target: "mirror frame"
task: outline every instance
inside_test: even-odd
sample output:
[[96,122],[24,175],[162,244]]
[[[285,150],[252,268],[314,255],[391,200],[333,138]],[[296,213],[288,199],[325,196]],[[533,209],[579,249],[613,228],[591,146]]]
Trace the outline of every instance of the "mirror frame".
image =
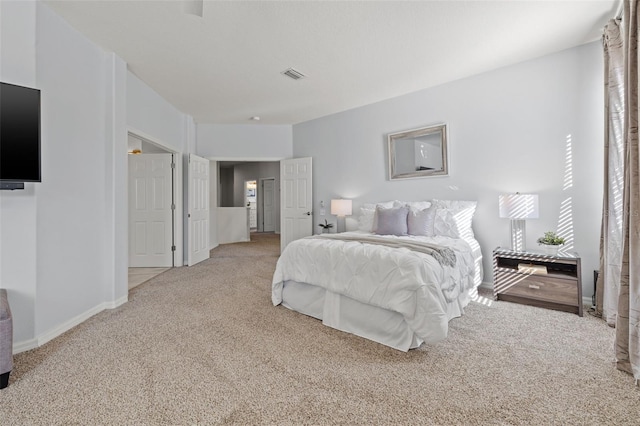
[[[434,125],[395,133],[388,134],[388,160],[389,180],[442,176],[448,176],[448,168],[447,125],[443,123]],[[396,146],[399,141],[403,139],[419,137],[439,133],[441,137],[441,153],[443,166],[441,170],[424,170],[405,173],[398,173],[396,165]]]

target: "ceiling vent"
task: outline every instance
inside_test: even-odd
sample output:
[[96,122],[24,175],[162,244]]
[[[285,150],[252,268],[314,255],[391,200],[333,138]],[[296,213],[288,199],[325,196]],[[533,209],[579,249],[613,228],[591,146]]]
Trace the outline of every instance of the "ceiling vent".
[[295,80],[298,80],[303,78],[306,77],[303,73],[292,68],[290,68],[282,72],[282,74]]
[[204,0],[183,0],[183,9],[185,13],[193,15],[200,17],[203,17],[203,10]]

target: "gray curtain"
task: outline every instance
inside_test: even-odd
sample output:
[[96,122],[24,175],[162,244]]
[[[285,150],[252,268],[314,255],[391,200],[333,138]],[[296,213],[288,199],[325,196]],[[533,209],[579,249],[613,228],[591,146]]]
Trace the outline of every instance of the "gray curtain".
[[[640,165],[640,152],[638,146],[638,118],[640,113],[638,99],[638,0],[625,1],[622,22],[622,37],[617,21],[611,21],[605,29],[605,88],[606,116],[605,167],[605,191],[601,245],[601,268],[598,283],[598,297],[597,308],[610,325],[613,321],[616,327],[615,348],[617,368],[633,375],[637,384],[640,377]],[[620,57],[617,53],[622,50],[622,82],[619,77]],[[618,129],[619,123],[622,115],[622,130]],[[622,156],[622,163],[617,160],[617,156]],[[615,105],[622,98],[621,106]],[[618,48],[618,37],[622,48]]]
[[596,286],[596,311],[611,326],[615,326],[617,311],[622,255],[623,202],[624,154],[623,134],[624,122],[624,55],[620,20],[611,20],[605,28],[603,36],[605,99],[605,135],[604,167],[605,173],[603,210],[600,246],[600,272]]

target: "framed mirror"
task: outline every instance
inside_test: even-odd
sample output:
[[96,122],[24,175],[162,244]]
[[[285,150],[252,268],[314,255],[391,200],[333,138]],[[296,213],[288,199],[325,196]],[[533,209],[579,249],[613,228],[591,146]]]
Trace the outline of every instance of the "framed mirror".
[[395,133],[388,135],[388,148],[389,176],[390,180],[412,178],[439,176],[448,176],[447,137],[447,131],[446,124],[438,124],[431,126]]

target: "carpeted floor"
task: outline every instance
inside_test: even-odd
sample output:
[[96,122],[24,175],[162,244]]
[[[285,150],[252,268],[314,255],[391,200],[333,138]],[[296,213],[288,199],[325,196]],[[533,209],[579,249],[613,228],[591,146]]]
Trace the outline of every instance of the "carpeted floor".
[[277,236],[254,234],[250,243],[224,245],[212,250],[212,258],[194,267],[174,268],[132,290],[129,304],[101,313],[40,348],[17,355],[9,388],[0,391],[0,425],[98,425],[291,424],[374,424],[495,425],[528,424],[623,425],[640,424],[640,392],[631,377],[614,369],[612,352],[613,330],[597,319],[485,299],[470,304],[464,317],[451,321],[448,340],[405,353],[323,326],[319,321],[271,304],[270,283],[279,251]]

